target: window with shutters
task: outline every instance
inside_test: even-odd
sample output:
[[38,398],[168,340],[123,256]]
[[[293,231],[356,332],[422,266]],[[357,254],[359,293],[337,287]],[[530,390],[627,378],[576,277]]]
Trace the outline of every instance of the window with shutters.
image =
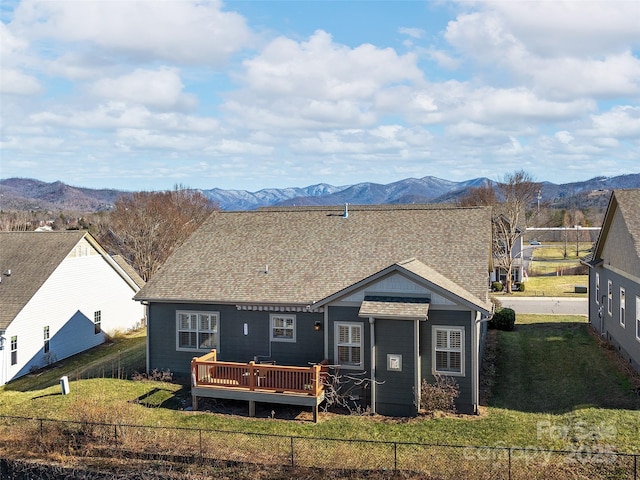
[[612,316],[612,312],[613,294],[612,282],[613,281],[609,280],[607,286],[608,290],[607,295],[607,311],[609,316]]
[[335,322],[335,359],[337,364],[344,368],[360,369],[363,368],[362,348],[362,337],[363,323],[353,323]]
[[177,331],[176,346],[177,350],[190,351],[209,351],[212,349],[218,349],[218,334],[219,312],[207,312],[177,311]]
[[598,272],[596,272],[595,275],[595,303],[598,304],[600,303],[600,297],[599,299],[600,291],[600,276]]
[[445,327],[433,326],[433,373],[438,374],[458,376],[464,376],[464,328],[460,327]]

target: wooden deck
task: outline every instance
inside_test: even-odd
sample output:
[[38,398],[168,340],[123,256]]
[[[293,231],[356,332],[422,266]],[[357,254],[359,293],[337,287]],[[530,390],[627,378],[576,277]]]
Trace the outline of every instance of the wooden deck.
[[324,399],[323,368],[320,364],[307,367],[284,366],[254,363],[218,362],[215,349],[199,358],[194,357],[191,363],[191,375],[193,407],[196,411],[199,397],[245,400],[249,401],[249,416],[255,416],[255,402],[275,403],[308,406],[313,407],[314,421],[317,421],[318,406]]

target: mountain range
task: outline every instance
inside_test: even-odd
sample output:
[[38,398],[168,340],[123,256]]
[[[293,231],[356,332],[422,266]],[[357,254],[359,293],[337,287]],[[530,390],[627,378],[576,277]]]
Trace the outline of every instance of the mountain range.
[[[254,192],[243,190],[228,190],[217,188],[200,190],[223,210],[249,210],[267,206],[361,204],[406,203],[435,203],[454,202],[466,194],[471,187],[477,187],[488,181],[496,183],[486,178],[477,178],[460,182],[446,180],[430,176],[418,179],[410,178],[387,184],[365,183],[343,186],[334,186],[327,184],[318,184],[305,187],[277,188],[265,189]],[[49,183],[33,179],[11,178],[0,180],[0,210],[58,211],[89,212],[111,210],[117,198],[132,192],[112,189],[94,189],[70,186],[60,181]],[[605,207],[610,190],[624,188],[640,188],[640,173],[611,177],[597,177],[586,181],[561,184],[541,182],[541,201],[558,208],[577,207]]]

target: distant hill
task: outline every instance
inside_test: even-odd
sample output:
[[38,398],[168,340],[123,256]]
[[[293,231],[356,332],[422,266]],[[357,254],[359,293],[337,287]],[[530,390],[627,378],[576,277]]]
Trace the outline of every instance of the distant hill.
[[[267,206],[308,205],[335,205],[347,202],[353,204],[410,203],[434,203],[455,202],[468,192],[470,188],[482,185],[488,178],[479,178],[458,182],[428,176],[418,179],[410,178],[388,184],[366,183],[344,186],[321,184],[302,187],[264,189],[254,192],[243,190],[227,190],[216,188],[201,191],[224,210],[249,210]],[[132,193],[113,189],[92,189],[69,186],[59,181],[50,183],[32,179],[11,178],[0,181],[0,210],[26,210],[91,212],[111,209],[119,196]],[[586,181],[563,184],[542,182],[541,202],[556,208],[603,208],[607,203],[611,189],[640,188],[640,173],[611,177],[598,177]]]
[[125,192],[112,189],[93,189],[70,186],[59,181],[48,183],[33,179],[11,178],[0,181],[0,210],[57,211],[92,212],[107,210],[113,207],[115,200]]

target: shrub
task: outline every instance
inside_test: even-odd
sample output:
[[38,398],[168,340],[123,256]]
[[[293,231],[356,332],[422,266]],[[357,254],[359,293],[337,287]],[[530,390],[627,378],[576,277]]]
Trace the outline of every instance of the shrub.
[[489,297],[490,299],[491,304],[492,303],[494,307],[494,311],[496,311],[502,307],[502,304],[500,300],[493,295],[490,295]]
[[525,291],[525,283],[523,282],[516,282],[515,285],[518,291],[523,292]]
[[420,408],[427,413],[431,413],[439,411],[455,413],[455,401],[459,395],[459,386],[457,382],[454,378],[449,376],[434,375],[435,383],[429,383],[426,379],[422,381],[421,386]]
[[492,290],[496,292],[501,292],[503,289],[503,285],[502,283],[498,281],[494,281],[491,285],[492,286]]
[[514,310],[510,308],[501,308],[494,313],[492,320],[490,320],[489,325],[490,328],[494,328],[499,330],[512,331],[516,320],[516,315]]

